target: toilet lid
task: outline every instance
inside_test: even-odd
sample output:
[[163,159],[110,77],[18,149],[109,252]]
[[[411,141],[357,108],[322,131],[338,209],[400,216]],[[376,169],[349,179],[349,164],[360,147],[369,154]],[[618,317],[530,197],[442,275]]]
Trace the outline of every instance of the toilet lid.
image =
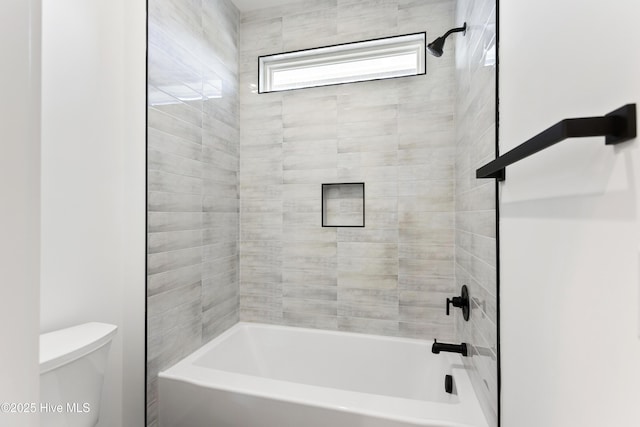
[[117,330],[117,326],[105,323],[92,322],[80,325],[47,333],[40,335],[40,375],[61,366],[67,364],[92,352],[110,342]]

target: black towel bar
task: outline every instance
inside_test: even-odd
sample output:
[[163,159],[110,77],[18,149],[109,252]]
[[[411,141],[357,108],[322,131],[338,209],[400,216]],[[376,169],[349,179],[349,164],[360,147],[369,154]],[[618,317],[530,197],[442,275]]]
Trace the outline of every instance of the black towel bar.
[[476,178],[495,178],[501,181],[505,179],[505,168],[510,165],[568,138],[583,137],[606,136],[605,143],[611,145],[627,141],[636,137],[636,104],[628,104],[602,117],[593,117],[566,119],[561,121],[496,159],[477,169]]

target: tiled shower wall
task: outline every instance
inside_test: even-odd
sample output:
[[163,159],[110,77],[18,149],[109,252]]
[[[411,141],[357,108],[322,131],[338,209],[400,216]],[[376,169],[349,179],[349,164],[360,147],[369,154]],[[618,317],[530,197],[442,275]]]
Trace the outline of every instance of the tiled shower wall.
[[148,277],[147,406],[149,426],[157,426],[157,372],[171,365],[238,321],[238,205],[239,132],[238,127],[238,36],[239,12],[229,0],[186,1],[182,0],[149,0],[148,127]]
[[469,370],[473,385],[491,426],[497,426],[497,300],[495,179],[475,179],[475,170],[495,157],[496,129],[496,0],[458,0],[456,23],[467,22],[468,28],[466,36],[457,38],[456,66],[457,94],[456,101],[456,260],[455,270],[457,289],[466,283],[473,301],[470,319],[466,323],[456,309],[456,340],[473,345],[472,356],[463,359]]
[[[454,290],[454,172],[455,150],[454,111],[455,85],[453,43],[441,59],[428,56],[427,75],[397,79],[257,95],[258,56],[393,35],[427,31],[429,41],[453,26],[455,3],[451,0],[316,0],[242,14],[241,22],[240,63],[240,198],[240,320],[411,337],[453,339],[453,319],[444,315],[444,301]],[[321,183],[366,182],[366,228],[321,228]]]

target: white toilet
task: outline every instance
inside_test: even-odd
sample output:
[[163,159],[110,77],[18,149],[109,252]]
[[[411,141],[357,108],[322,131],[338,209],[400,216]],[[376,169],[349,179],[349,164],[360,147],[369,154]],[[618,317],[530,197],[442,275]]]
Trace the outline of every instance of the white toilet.
[[40,335],[40,416],[42,426],[53,427],[93,427],[98,423],[102,387],[108,354],[112,338],[118,328],[114,325],[92,322]]

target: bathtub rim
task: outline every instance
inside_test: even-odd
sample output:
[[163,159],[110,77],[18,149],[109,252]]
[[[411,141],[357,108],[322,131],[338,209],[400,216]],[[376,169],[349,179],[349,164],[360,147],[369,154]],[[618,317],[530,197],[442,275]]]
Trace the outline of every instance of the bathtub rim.
[[224,391],[239,394],[344,412],[358,413],[362,415],[427,426],[437,424],[443,427],[489,427],[475,393],[466,369],[461,360],[450,367],[455,380],[459,401],[454,403],[423,401],[326,387],[221,370],[194,364],[198,359],[241,330],[264,329],[301,332],[326,335],[338,335],[392,342],[400,342],[427,346],[431,344],[426,340],[350,332],[248,322],[238,322],[227,330],[170,367],[158,373],[158,383],[163,383],[167,380],[187,383],[199,387]]

